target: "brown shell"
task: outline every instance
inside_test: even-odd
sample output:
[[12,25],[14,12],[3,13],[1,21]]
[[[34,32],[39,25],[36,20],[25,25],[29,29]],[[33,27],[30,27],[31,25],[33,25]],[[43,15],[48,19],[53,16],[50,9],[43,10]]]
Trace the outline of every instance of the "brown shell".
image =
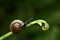
[[[21,31],[23,27],[22,28],[21,23],[16,22],[10,25],[10,29],[13,33],[17,33]],[[18,25],[16,28],[15,24],[19,24]]]

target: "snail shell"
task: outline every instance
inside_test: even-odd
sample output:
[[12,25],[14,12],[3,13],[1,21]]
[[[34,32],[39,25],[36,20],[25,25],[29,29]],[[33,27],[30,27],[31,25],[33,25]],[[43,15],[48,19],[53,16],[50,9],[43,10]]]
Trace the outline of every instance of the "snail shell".
[[17,33],[21,31],[23,27],[24,23],[20,20],[16,20],[12,21],[12,23],[10,25],[10,29],[13,33]]

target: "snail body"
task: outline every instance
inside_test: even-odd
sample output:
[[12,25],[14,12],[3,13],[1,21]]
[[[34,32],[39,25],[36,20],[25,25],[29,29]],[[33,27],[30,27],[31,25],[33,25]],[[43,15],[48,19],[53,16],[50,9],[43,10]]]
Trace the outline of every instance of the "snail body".
[[22,31],[24,25],[25,27],[26,25],[29,21],[33,19],[32,16],[31,18],[24,22],[20,20],[15,20],[11,22],[10,27],[10,31],[14,33],[18,33],[18,32]]
[[10,29],[13,33],[17,33],[21,31],[23,28],[24,22],[20,20],[16,20],[12,21],[10,25]]

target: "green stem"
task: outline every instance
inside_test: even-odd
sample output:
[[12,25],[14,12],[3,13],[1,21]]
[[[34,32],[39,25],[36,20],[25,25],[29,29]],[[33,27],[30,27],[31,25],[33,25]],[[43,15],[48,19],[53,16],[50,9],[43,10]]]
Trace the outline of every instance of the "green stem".
[[12,32],[8,32],[8,33],[0,37],[0,40],[2,40],[8,37],[13,34]]
[[[32,22],[31,22],[25,26],[28,27],[36,23],[41,26],[42,26],[42,30],[44,30],[44,31],[50,28],[49,27],[49,26],[47,22],[43,20],[36,20]],[[3,40],[11,35],[13,35],[13,32],[8,32],[8,33],[0,37],[0,40]],[[46,24],[43,26],[42,23]]]

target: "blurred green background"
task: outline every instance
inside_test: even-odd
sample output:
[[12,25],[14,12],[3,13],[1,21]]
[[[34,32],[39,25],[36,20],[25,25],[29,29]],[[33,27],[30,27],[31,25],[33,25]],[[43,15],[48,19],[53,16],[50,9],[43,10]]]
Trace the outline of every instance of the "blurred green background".
[[24,28],[20,33],[16,34],[15,34],[11,36],[4,40],[60,40],[60,0],[0,0],[0,36],[1,36],[9,32],[10,31],[9,27],[11,22],[12,21],[16,19],[19,19],[25,22],[28,18],[33,17],[33,18],[32,22],[34,20],[41,19],[46,20],[49,24],[50,27],[49,30],[45,31],[42,31],[42,30],[37,24],[33,25],[28,28]]

